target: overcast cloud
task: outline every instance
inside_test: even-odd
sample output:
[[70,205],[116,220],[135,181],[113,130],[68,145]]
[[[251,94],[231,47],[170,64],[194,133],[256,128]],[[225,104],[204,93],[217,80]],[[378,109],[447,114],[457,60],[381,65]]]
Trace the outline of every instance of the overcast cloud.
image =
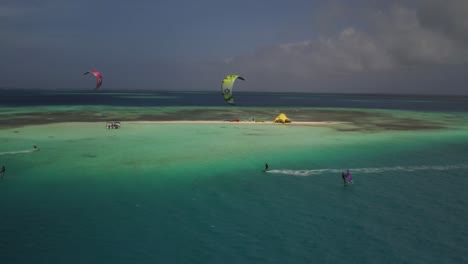
[[143,1],[138,5],[117,1],[92,5],[91,1],[82,4],[50,1],[38,2],[12,1],[0,4],[0,33],[4,36],[0,42],[2,60],[0,62],[0,88],[63,88],[86,89],[89,80],[79,75],[90,68],[97,68],[103,72],[107,89],[206,90],[217,90],[221,79],[226,74],[237,73],[249,80],[238,89],[248,91],[362,92],[389,93],[438,93],[468,94],[466,73],[468,69],[468,1],[456,0],[373,1],[369,0],[346,1],[271,1],[252,4],[251,11],[233,10],[234,14],[226,10],[227,3],[208,0],[200,1],[195,12],[176,11],[181,4],[190,5],[185,1],[163,1],[159,2]]

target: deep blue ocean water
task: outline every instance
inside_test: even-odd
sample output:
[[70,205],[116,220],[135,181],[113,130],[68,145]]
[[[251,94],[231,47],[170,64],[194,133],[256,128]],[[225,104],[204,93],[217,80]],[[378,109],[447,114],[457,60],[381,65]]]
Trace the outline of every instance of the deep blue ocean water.
[[[373,94],[324,94],[302,93],[261,93],[237,92],[234,97],[237,106],[254,107],[320,107],[343,108],[390,109],[430,111],[468,112],[468,96],[419,95],[395,95]],[[0,106],[37,106],[60,105],[97,105],[120,106],[139,106],[143,107],[152,106],[227,106],[220,92],[176,92],[154,91],[57,91],[31,90],[0,90]]]

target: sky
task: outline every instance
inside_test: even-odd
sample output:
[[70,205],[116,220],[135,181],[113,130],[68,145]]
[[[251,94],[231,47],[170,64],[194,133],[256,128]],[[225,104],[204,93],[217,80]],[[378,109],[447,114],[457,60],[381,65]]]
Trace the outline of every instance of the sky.
[[421,94],[453,94],[468,95],[468,0],[288,0],[239,0],[235,1],[215,0],[150,0],[128,1],[118,0],[82,1],[60,0],[1,0],[0,5],[0,89],[93,89],[94,81],[90,75],[82,76],[84,72],[93,69],[101,71],[104,77],[102,89],[112,90],[123,89],[146,89],[170,91],[186,90],[219,91],[222,78],[228,74],[239,74],[247,80],[236,84],[235,90],[250,91],[334,93],[398,93]]

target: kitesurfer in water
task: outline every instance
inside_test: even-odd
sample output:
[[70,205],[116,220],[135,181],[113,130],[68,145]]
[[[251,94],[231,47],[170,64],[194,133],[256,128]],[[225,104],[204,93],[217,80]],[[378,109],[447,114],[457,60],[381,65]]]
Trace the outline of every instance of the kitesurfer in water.
[[342,173],[342,177],[344,185],[347,185],[347,182],[345,177],[345,173],[343,171]]
[[265,163],[265,173],[267,171],[269,166],[268,167],[268,163]]
[[2,181],[5,174],[6,169],[4,165],[3,165],[0,171],[1,177]]

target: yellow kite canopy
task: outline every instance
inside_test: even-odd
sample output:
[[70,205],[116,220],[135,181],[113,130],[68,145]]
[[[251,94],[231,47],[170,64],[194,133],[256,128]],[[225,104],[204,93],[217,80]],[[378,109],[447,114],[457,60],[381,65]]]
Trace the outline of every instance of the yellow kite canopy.
[[276,117],[274,121],[276,123],[291,123],[291,122],[284,113],[282,113]]
[[232,94],[232,90],[234,83],[237,80],[235,79],[245,80],[244,78],[238,75],[227,75],[222,82],[222,93],[226,102],[232,105],[234,105],[234,100]]

